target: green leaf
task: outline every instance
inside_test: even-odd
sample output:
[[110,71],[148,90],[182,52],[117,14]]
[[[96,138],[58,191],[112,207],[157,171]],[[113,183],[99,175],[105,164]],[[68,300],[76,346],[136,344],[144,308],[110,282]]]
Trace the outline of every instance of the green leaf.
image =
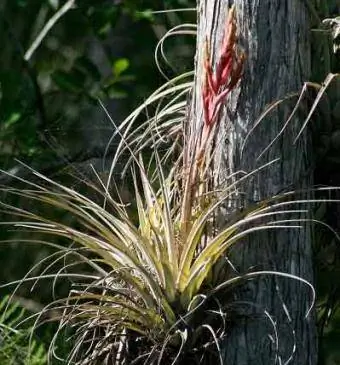
[[6,119],[5,124],[6,128],[7,128],[11,126],[17,122],[21,117],[21,113],[16,112],[12,112],[14,113],[11,113],[7,120]]
[[21,7],[26,7],[28,4],[27,0],[18,0],[17,3],[18,6]]
[[117,77],[121,75],[124,71],[128,69],[130,64],[129,60],[125,58],[121,58],[114,62],[112,69],[113,74]]
[[61,89],[70,92],[82,92],[84,86],[83,84],[83,80],[76,75],[70,74],[64,71],[58,70],[57,71],[53,73],[52,78],[56,85]]
[[110,98],[117,99],[122,99],[127,97],[127,93],[123,91],[119,90],[118,89],[114,87],[110,87],[107,91],[107,93]]
[[151,9],[147,9],[143,11],[136,11],[134,14],[136,20],[143,20],[154,21],[154,15],[152,10]]

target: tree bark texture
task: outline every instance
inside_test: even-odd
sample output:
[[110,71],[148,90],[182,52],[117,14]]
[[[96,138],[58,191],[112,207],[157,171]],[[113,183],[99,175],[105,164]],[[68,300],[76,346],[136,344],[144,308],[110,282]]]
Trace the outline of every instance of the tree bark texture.
[[[294,92],[298,92],[310,75],[309,13],[304,0],[235,0],[239,42],[247,57],[243,77],[237,90],[226,100],[221,118],[219,136],[217,141],[218,151],[214,172],[220,182],[233,171],[243,170],[249,172],[269,161],[280,159],[257,174],[244,186],[248,202],[257,201],[286,190],[305,188],[312,185],[311,162],[311,145],[306,131],[294,145],[293,141],[304,123],[301,111],[290,122],[284,132],[265,154],[259,157],[264,148],[278,135],[298,99],[293,98],[277,107],[248,135],[265,106]],[[313,312],[305,318],[312,299],[311,290],[303,283],[290,279],[268,275],[260,277],[240,288],[235,297],[235,306],[242,315],[235,321],[225,342],[224,351],[225,365],[317,364],[317,343],[315,317]],[[302,229],[284,229],[253,235],[244,242],[235,246],[230,255],[239,272],[266,270],[275,270],[297,275],[313,283],[312,251],[311,246],[312,227],[307,222]],[[210,40],[212,63],[216,62],[224,31],[228,9],[232,4],[225,0],[200,0],[198,4],[198,24],[195,89],[192,104],[192,117],[198,123],[202,122],[202,101],[201,94],[203,71],[204,41]]]

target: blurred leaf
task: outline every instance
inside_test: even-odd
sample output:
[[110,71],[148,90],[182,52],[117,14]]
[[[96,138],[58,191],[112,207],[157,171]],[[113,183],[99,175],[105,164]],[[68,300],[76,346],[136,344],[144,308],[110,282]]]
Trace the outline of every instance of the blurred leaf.
[[84,56],[77,59],[74,66],[77,70],[81,71],[84,75],[88,75],[95,80],[98,81],[100,80],[101,76],[100,72],[95,64],[88,59],[88,58]]
[[17,122],[21,118],[21,114],[17,112],[13,112],[5,122],[5,127],[7,128],[11,126]]
[[154,22],[154,18],[153,11],[150,9],[146,9],[148,10],[141,11],[137,11],[134,13],[135,17],[136,20],[140,20],[144,19],[152,22],[153,20]]
[[27,0],[18,0],[17,3],[18,6],[22,7],[26,7],[28,4]]
[[110,98],[115,99],[120,99],[125,98],[127,97],[127,93],[114,87],[110,87],[107,91],[107,94]]
[[113,74],[117,77],[121,75],[124,71],[128,69],[130,64],[129,60],[126,58],[121,58],[114,62],[112,69]]
[[48,2],[53,9],[55,10],[59,8],[59,0],[48,0]]
[[133,81],[137,78],[133,75],[123,75],[119,77],[119,82]]
[[66,91],[79,93],[82,92],[84,84],[83,80],[81,78],[77,77],[78,75],[68,73],[64,71],[58,70],[53,73],[52,78],[53,80],[59,88]]

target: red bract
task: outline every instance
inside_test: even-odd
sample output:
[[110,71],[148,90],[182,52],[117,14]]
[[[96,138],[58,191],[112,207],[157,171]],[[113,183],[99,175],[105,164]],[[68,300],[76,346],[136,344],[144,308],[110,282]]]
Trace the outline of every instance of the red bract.
[[242,52],[238,52],[236,44],[237,39],[236,34],[236,28],[235,9],[234,5],[230,10],[228,15],[225,32],[221,49],[221,54],[218,60],[215,73],[213,71],[208,43],[206,40],[204,60],[204,70],[205,74],[202,94],[203,100],[204,117],[205,125],[211,127],[215,122],[223,102],[228,93],[234,88],[241,77],[242,73],[245,56]]

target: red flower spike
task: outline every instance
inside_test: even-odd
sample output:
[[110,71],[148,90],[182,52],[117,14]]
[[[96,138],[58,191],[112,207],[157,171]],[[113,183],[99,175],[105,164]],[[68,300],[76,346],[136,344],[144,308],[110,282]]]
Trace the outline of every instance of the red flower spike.
[[227,19],[226,24],[226,26],[223,40],[222,49],[225,51],[229,49],[233,49],[233,48],[236,43],[237,38],[236,35],[236,25],[235,10],[235,6],[233,5],[229,10]]
[[205,75],[206,81],[209,87],[209,90],[213,92],[216,95],[218,91],[218,87],[216,82],[213,77],[213,72],[212,67],[210,61],[210,52],[208,44],[208,43],[207,39],[205,43],[204,65]]
[[204,71],[205,71],[203,88],[202,92],[204,119],[206,127],[211,127],[216,120],[224,99],[230,91],[234,88],[241,77],[245,57],[243,53],[237,55],[236,44],[237,39],[236,34],[236,30],[235,7],[233,6],[229,11],[226,23],[226,27],[222,43],[222,51],[217,63],[215,75],[213,72],[208,42],[206,40],[204,59]]
[[[227,64],[224,67],[221,73],[220,80],[221,81],[220,83],[221,85],[225,85],[230,77],[231,76],[231,72],[232,70],[233,64],[232,60],[229,60]],[[227,86],[229,87],[230,86],[230,82]]]

